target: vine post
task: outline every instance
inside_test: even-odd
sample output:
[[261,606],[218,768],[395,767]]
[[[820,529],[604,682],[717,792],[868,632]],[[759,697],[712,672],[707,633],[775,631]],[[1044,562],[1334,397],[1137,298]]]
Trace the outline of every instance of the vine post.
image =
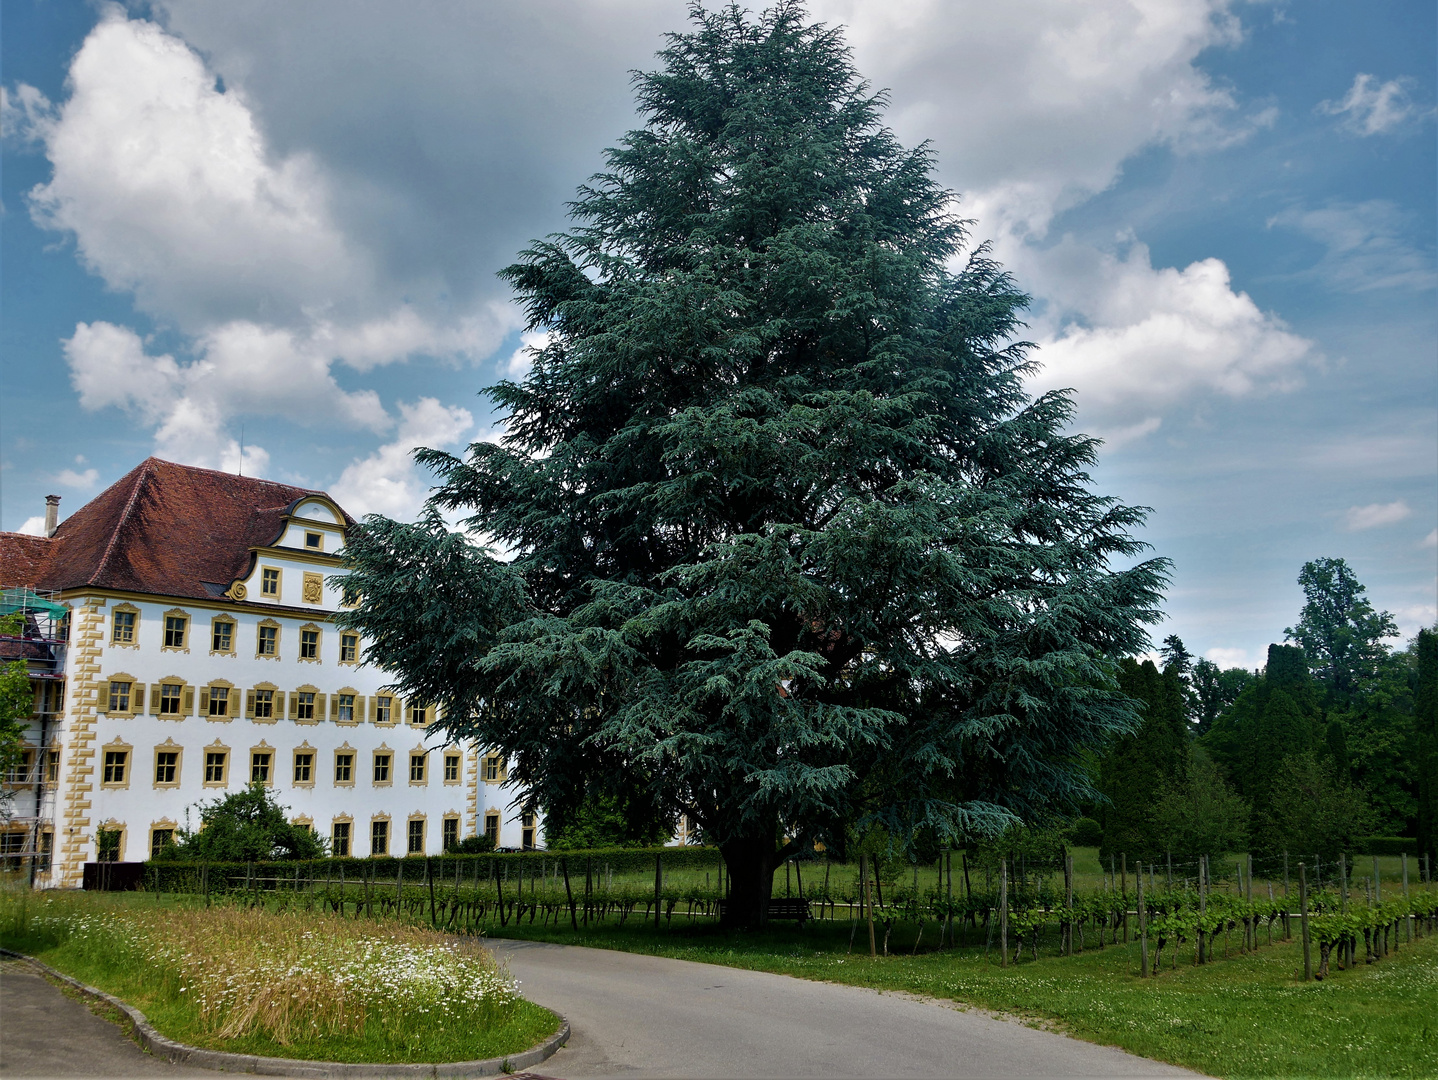
[[1290,893],[1289,878],[1289,854],[1286,849],[1284,852],[1284,894],[1285,900],[1289,898]]
[[1347,863],[1345,853],[1339,852],[1339,872],[1340,892],[1341,912],[1346,915],[1348,911],[1348,898]]
[[1373,880],[1374,902],[1375,906],[1381,904],[1381,885],[1378,856],[1375,853],[1372,857],[1373,869]]
[[1064,955],[1073,955],[1073,934],[1074,930],[1073,907],[1073,858],[1072,853],[1065,850],[1064,859],[1066,920],[1064,932]]
[[1000,866],[1000,910],[999,915],[1001,950],[1001,968],[1007,968],[1008,912],[1008,861],[1006,857],[1001,859]]
[[1200,920],[1197,935],[1197,947],[1198,963],[1202,964],[1206,962],[1203,922],[1206,912],[1207,888],[1207,855],[1199,856],[1198,875],[1199,909]]
[[871,959],[877,957],[876,941],[873,920],[873,893],[869,878],[868,856],[860,855],[861,903],[866,913],[867,920]]
[[1301,861],[1298,865],[1299,876],[1301,933],[1304,975],[1304,981],[1312,981],[1312,967],[1307,886],[1305,864]]
[[946,929],[950,948],[953,947],[952,917],[953,897],[952,850],[945,853],[947,884]]
[[1125,944],[1129,943],[1129,933],[1127,891],[1127,860],[1126,853],[1121,853],[1120,857],[1121,865],[1121,887],[1120,891],[1121,917]]
[[1139,861],[1137,871],[1137,910],[1141,948],[1141,977],[1145,978],[1149,977],[1149,962],[1147,928],[1143,883],[1142,861]]
[[[1408,857],[1406,851],[1402,856],[1402,880],[1403,896],[1406,904],[1409,897],[1408,872]],[[1407,942],[1411,944],[1413,939],[1412,926],[1412,913],[1405,913],[1404,917],[1405,935]]]
[[662,866],[662,854],[656,853],[654,894],[655,912],[655,926],[656,930],[660,928],[661,910]]

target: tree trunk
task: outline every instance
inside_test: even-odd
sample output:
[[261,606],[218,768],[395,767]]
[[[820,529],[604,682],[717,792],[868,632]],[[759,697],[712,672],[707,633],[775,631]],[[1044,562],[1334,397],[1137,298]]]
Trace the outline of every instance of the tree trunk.
[[736,838],[719,846],[727,869],[729,889],[723,924],[727,928],[750,929],[762,926],[767,922],[767,910],[772,890],[773,873],[778,864],[777,851],[772,831],[767,830],[760,834]]

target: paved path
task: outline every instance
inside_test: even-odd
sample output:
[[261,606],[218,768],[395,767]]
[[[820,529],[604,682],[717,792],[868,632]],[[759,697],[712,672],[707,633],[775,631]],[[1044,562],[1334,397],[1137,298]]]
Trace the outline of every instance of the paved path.
[[68,997],[26,965],[9,961],[0,963],[0,1077],[208,1077],[214,1080],[220,1073],[172,1065],[145,1052],[122,1032],[120,1027],[91,1013],[86,1004]]
[[967,1078],[1178,1077],[1196,1074],[1094,1044],[902,996],[725,967],[595,949],[496,939],[487,942],[520,980],[524,996],[566,1015],[574,1033],[567,1047],[533,1070],[538,1074],[570,1080],[605,1077],[681,1077],[695,1079],[729,1077],[958,1077]]

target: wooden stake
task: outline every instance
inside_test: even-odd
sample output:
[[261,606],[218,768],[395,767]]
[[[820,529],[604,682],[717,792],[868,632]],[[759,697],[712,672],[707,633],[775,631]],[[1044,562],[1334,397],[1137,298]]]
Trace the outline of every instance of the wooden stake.
[[1000,866],[1000,911],[999,915],[1001,951],[1001,968],[1006,968],[1007,964],[1008,897],[1008,867],[1007,858],[1002,858]]
[[1312,980],[1312,968],[1309,923],[1308,900],[1305,865],[1301,861],[1298,866],[1300,882],[1300,909],[1302,945],[1304,972],[1304,981]]
[[862,893],[868,921],[868,929],[871,958],[876,958],[877,954],[876,942],[873,921],[873,892],[870,884],[866,856],[861,855],[860,864],[860,872],[863,883]]
[[1137,907],[1141,945],[1141,977],[1147,978],[1149,974],[1149,963],[1146,919],[1143,886],[1142,862],[1138,864],[1137,883]]

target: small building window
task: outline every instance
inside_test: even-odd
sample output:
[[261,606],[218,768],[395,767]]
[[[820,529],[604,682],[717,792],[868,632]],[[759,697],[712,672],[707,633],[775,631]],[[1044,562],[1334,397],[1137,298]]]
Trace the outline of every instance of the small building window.
[[110,682],[109,705],[109,713],[125,713],[130,711],[131,694],[133,685],[130,681],[116,680]]
[[278,627],[271,625],[261,625],[258,629],[257,654],[261,656],[273,656],[277,655]]
[[374,820],[371,827],[371,855],[376,856],[387,855],[389,839],[389,822],[384,820]]
[[315,532],[306,532],[305,537],[305,546],[309,549],[322,550],[323,546],[323,537],[321,533]]
[[206,751],[205,783],[212,785],[224,785],[226,781],[227,753],[223,751]]
[[57,750],[50,750],[48,754],[46,777],[46,783],[53,784],[58,783],[59,779],[60,752]]
[[331,853],[335,857],[348,857],[350,853],[351,831],[351,822],[335,822],[332,827]]
[[261,579],[261,595],[267,597],[278,598],[280,593],[280,570],[272,568],[263,568]]
[[427,754],[422,752],[417,752],[410,755],[410,763],[409,778],[411,783],[425,783]]
[[374,755],[373,778],[374,783],[390,783],[390,777],[391,755],[386,753],[378,753]]
[[176,777],[178,765],[179,755],[177,751],[156,751],[156,761],[155,784],[160,785],[173,785],[177,783]]
[[502,756],[498,754],[491,754],[485,756],[483,768],[483,778],[486,783],[501,783],[505,777],[505,773]]
[[460,781],[461,759],[460,754],[447,753],[444,758],[444,782],[453,783]]
[[522,849],[531,851],[535,846],[536,819],[534,813],[526,813],[521,816],[522,834]]
[[259,719],[269,719],[274,717],[274,697],[275,691],[267,689],[255,689],[254,694],[254,718]]
[[159,710],[159,715],[180,715],[182,711],[182,699],[183,687],[178,684],[162,684],[160,689]]
[[215,621],[212,625],[212,652],[227,653],[232,651],[234,623],[225,621]]
[[300,691],[295,693],[295,717],[300,720],[311,720],[315,719],[316,694],[314,692]]
[[443,850],[447,851],[451,850],[458,844],[459,818],[448,817],[443,820],[442,827]]
[[352,775],[354,755],[350,753],[337,753],[335,759],[335,783],[340,784],[349,784],[353,782]]
[[171,828],[157,828],[152,830],[151,837],[151,859],[158,859],[165,848],[173,844],[175,830]]
[[498,847],[500,824],[500,814],[496,811],[490,811],[485,814],[484,821],[484,833],[494,847]]
[[229,687],[219,686],[209,686],[207,690],[207,715],[213,717],[225,717],[229,715]]
[[353,663],[357,661],[359,639],[357,634],[343,633],[340,639],[340,662],[345,663]]
[[105,751],[103,774],[103,783],[119,785],[125,783],[126,770],[129,752],[121,750]]
[[266,785],[270,784],[271,752],[252,752],[252,760],[251,783]]
[[426,723],[426,718],[427,706],[421,703],[413,702],[408,706],[408,723],[413,726],[424,726]]
[[118,644],[133,644],[135,639],[135,628],[136,614],[132,612],[123,612],[117,611],[114,615],[112,637],[112,642]]
[[337,721],[341,723],[354,723],[355,694],[336,694],[336,713]]
[[294,759],[294,783],[299,784],[311,784],[313,757],[312,752],[296,752]]
[[185,643],[188,620],[185,616],[165,615],[164,642],[164,648],[182,649],[186,647]]
[[375,698],[375,724],[391,724],[392,718],[393,697],[380,695]]
[[300,630],[300,659],[318,659],[319,630]]
[[407,854],[422,854],[424,850],[424,841],[425,823],[423,819],[408,821],[407,848]]

